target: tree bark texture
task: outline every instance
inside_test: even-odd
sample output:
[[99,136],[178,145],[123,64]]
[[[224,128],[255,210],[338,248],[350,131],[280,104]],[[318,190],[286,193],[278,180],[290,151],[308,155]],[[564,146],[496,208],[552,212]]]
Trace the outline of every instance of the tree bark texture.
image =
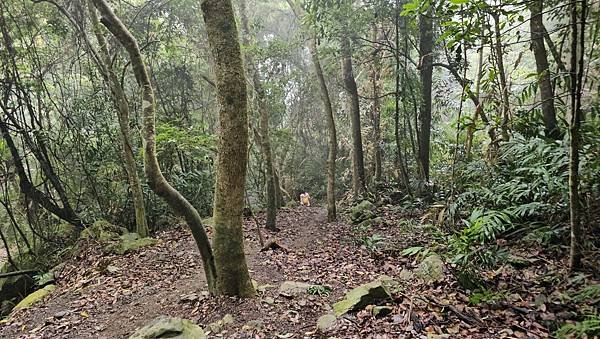
[[213,218],[215,223],[213,240],[215,260],[217,271],[217,289],[220,294],[248,297],[254,296],[255,292],[250,279],[244,251],[242,222],[243,217],[245,181],[246,177],[248,138],[247,94],[245,74],[240,48],[238,34],[231,0],[204,0],[201,5],[211,51],[214,61],[219,107],[219,122],[220,132],[219,136]]

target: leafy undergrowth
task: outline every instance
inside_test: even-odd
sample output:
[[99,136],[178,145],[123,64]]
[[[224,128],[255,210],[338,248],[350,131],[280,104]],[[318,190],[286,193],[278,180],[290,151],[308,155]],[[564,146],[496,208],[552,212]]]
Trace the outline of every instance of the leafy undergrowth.
[[[158,244],[121,256],[103,253],[102,246],[90,243],[65,264],[56,289],[42,304],[13,314],[0,328],[0,338],[125,338],[160,314],[189,318],[204,327],[231,313],[234,322],[209,333],[209,337],[242,338],[291,338],[335,336],[345,338],[383,338],[440,336],[445,337],[548,337],[566,321],[582,319],[596,311],[600,297],[591,277],[582,275],[571,278],[566,277],[564,261],[541,249],[527,248],[527,258],[480,273],[484,287],[473,291],[465,290],[458,282],[456,268],[446,263],[441,279],[427,283],[411,273],[425,256],[441,247],[442,237],[432,226],[420,225],[418,219],[404,219],[402,212],[389,208],[380,209],[377,214],[382,217],[378,223],[362,229],[344,222],[326,223],[326,211],[320,207],[283,209],[278,216],[279,234],[270,234],[282,248],[260,252],[253,221],[245,222],[246,248],[251,274],[259,287],[258,298],[241,300],[234,298],[208,296],[198,253],[190,234],[184,227],[157,233]],[[326,334],[317,332],[315,327],[318,317],[329,312],[333,303],[341,299],[348,290],[386,274],[399,282],[388,305],[393,308],[389,315],[375,317],[369,308],[340,317]],[[278,288],[286,280],[322,285],[331,288],[315,288],[295,296],[279,293]],[[519,247],[509,249],[516,256],[524,257]]]

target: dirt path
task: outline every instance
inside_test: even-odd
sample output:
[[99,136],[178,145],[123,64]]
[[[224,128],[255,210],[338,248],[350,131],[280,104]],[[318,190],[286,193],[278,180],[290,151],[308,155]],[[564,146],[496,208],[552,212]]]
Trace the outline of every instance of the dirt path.
[[[0,338],[125,338],[160,314],[188,318],[204,327],[228,314],[234,315],[234,322],[217,333],[210,333],[209,337],[236,338],[311,338],[324,336],[314,330],[318,317],[330,311],[332,305],[350,289],[375,279],[383,274],[399,279],[410,269],[414,269],[420,261],[399,254],[398,249],[431,243],[419,223],[407,220],[386,210],[378,211],[385,221],[366,231],[359,231],[344,222],[326,223],[326,211],[321,207],[304,208],[284,209],[278,214],[279,234],[270,234],[262,230],[266,238],[276,237],[278,243],[288,250],[260,251],[254,221],[245,221],[246,250],[251,274],[259,286],[258,298],[246,299],[208,296],[198,253],[190,233],[184,228],[173,229],[154,235],[161,241],[158,245],[122,256],[104,255],[99,246],[90,245],[77,257],[68,262],[58,282],[58,288],[41,305],[18,312],[7,324],[0,325]],[[544,260],[522,271],[506,266],[500,271],[504,280],[510,280],[513,287],[506,299],[507,306],[489,305],[469,305],[469,293],[461,289],[446,265],[444,280],[432,284],[413,279],[407,280],[391,301],[392,313],[384,317],[374,317],[367,309],[338,319],[330,335],[342,338],[398,338],[427,336],[488,338],[493,337],[548,337],[548,329],[541,323],[544,318],[565,311],[564,307],[541,312],[536,295],[553,293],[552,289],[536,278],[546,273],[549,259]],[[286,280],[331,286],[332,292],[328,295],[303,294],[292,298],[279,293],[278,287]],[[383,235],[391,247],[372,253],[365,239],[375,233]]]
[[[125,337],[160,314],[189,317],[190,311],[202,325],[221,317],[227,312],[210,312],[222,299],[214,298],[214,306],[204,302],[197,306],[199,300],[205,297],[202,292],[207,290],[198,252],[191,236],[187,230],[180,228],[163,232],[155,236],[162,241],[157,245],[125,256],[103,255],[97,246],[92,246],[67,264],[58,283],[58,288],[41,306],[22,311],[13,318],[10,323],[0,328],[0,337],[79,338],[83,337],[106,338],[118,338]],[[304,258],[323,230],[322,225],[327,213],[320,207],[286,211],[278,216],[278,223],[283,230],[276,235],[278,243],[293,251],[296,258]],[[285,279],[299,278],[309,267],[300,265],[298,272],[290,272],[279,262],[278,253],[260,252],[253,222],[249,221],[245,225],[247,238],[246,251],[253,278],[263,284],[276,284]],[[267,239],[273,236],[263,231]],[[202,312],[206,316],[199,318]]]

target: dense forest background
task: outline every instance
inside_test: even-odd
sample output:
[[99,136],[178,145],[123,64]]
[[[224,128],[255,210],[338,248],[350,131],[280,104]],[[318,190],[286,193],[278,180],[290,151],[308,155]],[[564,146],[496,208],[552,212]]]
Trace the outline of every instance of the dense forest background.
[[[385,222],[403,227],[410,221],[430,227],[428,241],[405,242],[397,255],[423,258],[438,252],[465,289],[478,290],[488,281],[484,271],[537,255],[542,248],[558,267],[556,276],[590,288],[589,304],[573,318],[556,320],[553,331],[572,319],[580,333],[598,333],[600,208],[599,11],[598,2],[522,0],[357,0],[240,0],[223,2],[180,0],[32,0],[10,0],[0,3],[0,205],[3,316],[26,294],[46,284],[47,272],[76,253],[89,240],[114,243],[114,233],[134,234],[118,251],[151,244],[147,237],[183,224],[189,225],[202,256],[209,290],[216,294],[253,296],[244,256],[241,214],[257,225],[249,231],[273,240],[284,227],[276,213],[297,208],[300,193],[309,192],[315,204],[327,207],[327,222],[350,219],[358,244],[376,254],[394,238],[372,229],[383,209],[366,216],[360,208],[384,208],[398,216]],[[31,280],[20,291],[7,287],[23,278],[19,271]],[[517,258],[510,249],[518,244],[530,249]],[[233,256],[238,267],[226,267]],[[245,69],[235,68],[240,58]]]

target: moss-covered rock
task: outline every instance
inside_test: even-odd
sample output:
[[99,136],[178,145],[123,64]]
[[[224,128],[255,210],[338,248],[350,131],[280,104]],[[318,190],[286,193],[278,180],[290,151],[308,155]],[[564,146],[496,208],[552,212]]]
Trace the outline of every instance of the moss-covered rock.
[[340,316],[348,312],[359,310],[370,304],[376,304],[376,303],[384,300],[391,299],[391,295],[387,287],[393,282],[390,278],[384,276],[379,279],[366,284],[361,285],[349,291],[346,295],[344,299],[334,304],[333,309],[335,315]]
[[119,237],[119,241],[116,243],[112,243],[105,248],[110,252],[112,252],[120,255],[140,249],[145,247],[152,246],[158,243],[157,239],[149,238],[139,238],[139,235],[135,233],[125,233]]
[[375,216],[374,209],[375,211],[375,205],[368,200],[364,200],[351,208],[350,213],[351,220],[356,224],[366,220],[374,218]]
[[205,339],[206,335],[201,327],[189,320],[179,318],[162,316],[157,318],[151,323],[143,327],[134,333],[129,339],[144,339],[167,338],[190,339]]
[[50,293],[55,290],[56,286],[54,285],[48,285],[43,288],[36,291],[30,294],[22,300],[14,307],[13,311],[16,311],[25,308],[29,307],[35,303],[41,300]]
[[120,234],[124,234],[128,232],[125,228],[114,225],[109,222],[105,220],[98,220],[83,230],[80,237],[87,240],[96,240],[102,242],[108,242],[114,240],[118,238]]
[[429,283],[443,280],[444,276],[443,268],[444,264],[441,258],[437,255],[432,255],[425,258],[414,272],[417,277],[422,279],[427,283]]

